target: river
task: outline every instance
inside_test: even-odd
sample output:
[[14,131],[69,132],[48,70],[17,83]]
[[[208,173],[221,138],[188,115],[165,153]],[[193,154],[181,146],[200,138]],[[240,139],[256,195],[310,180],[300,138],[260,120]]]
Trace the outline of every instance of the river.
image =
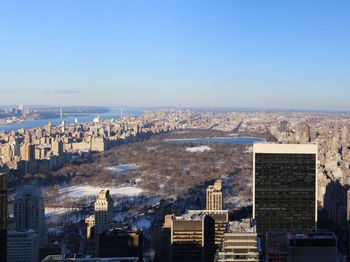
[[[93,121],[93,119],[97,117],[98,113],[94,115],[76,116],[72,115],[68,116],[63,116],[62,120],[59,116],[57,118],[39,119],[40,120],[25,121],[21,123],[8,124],[4,125],[0,125],[0,131],[9,131],[21,129],[28,129],[38,127],[42,127],[48,124],[49,121],[51,121],[53,125],[60,125],[64,120],[68,124],[74,123],[77,117],[79,123],[89,122]],[[101,119],[104,120],[108,119],[112,119],[112,118],[116,120],[120,118],[120,110],[112,110],[106,113],[106,115],[101,114]],[[144,112],[140,110],[127,110],[123,109],[123,116],[130,115],[139,115]]]

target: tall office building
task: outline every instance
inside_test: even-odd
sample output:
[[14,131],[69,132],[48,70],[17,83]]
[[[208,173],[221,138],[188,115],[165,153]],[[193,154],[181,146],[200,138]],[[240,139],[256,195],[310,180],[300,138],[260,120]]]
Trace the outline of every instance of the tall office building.
[[314,231],[316,228],[317,216],[317,204],[316,200],[317,192],[316,166],[317,160],[317,144],[286,144],[256,143],[253,147],[253,217],[256,221],[257,232],[264,240],[267,232],[285,232]]
[[223,208],[222,186],[222,182],[221,180],[217,180],[213,185],[208,186],[207,190],[206,191],[206,210],[222,210]]
[[1,173],[1,169],[0,172],[0,255],[0,262],[5,262],[7,257],[7,174],[5,173]]
[[110,197],[109,190],[101,190],[98,195],[98,199],[96,201],[94,205],[95,217],[95,252],[97,256],[99,253],[99,242],[100,234],[109,229],[111,225],[113,217],[113,199]]
[[16,231],[24,232],[31,229],[38,234],[40,248],[47,244],[47,235],[45,221],[45,212],[43,198],[40,190],[37,184],[25,184],[27,185],[22,185],[20,189],[15,198],[14,207],[14,214],[16,221]]
[[200,213],[205,214],[209,216],[214,220],[215,232],[215,248],[219,247],[224,237],[224,235],[228,221],[228,210],[188,210],[187,214],[189,215],[194,214],[198,214]]
[[171,224],[171,241],[170,262],[206,262],[213,261],[214,255],[214,241],[215,235],[214,220],[209,216],[200,212],[196,214],[191,213],[178,217],[172,217]]

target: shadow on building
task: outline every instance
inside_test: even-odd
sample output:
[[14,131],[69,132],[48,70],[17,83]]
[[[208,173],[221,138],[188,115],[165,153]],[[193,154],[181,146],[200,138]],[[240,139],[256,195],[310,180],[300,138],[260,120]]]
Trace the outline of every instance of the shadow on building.
[[349,212],[350,203],[349,200],[349,185],[343,185],[337,180],[329,183],[326,187],[326,191],[324,195],[324,207],[318,209],[318,219],[317,228],[320,230],[330,230],[334,232],[337,237],[338,249],[341,254],[347,255],[349,251],[349,219],[350,221]]

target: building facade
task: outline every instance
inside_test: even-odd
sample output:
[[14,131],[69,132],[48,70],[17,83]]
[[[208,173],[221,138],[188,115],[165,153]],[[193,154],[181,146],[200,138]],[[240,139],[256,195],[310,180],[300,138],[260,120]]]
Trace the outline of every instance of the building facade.
[[213,261],[214,255],[213,251],[214,249],[214,239],[215,235],[214,228],[214,220],[206,214],[199,213],[197,214],[188,214],[178,217],[174,216],[171,221],[171,241],[170,262],[206,262]]
[[242,262],[247,261],[255,262],[259,261],[259,251],[258,238],[254,225],[252,228],[250,220],[238,222],[236,221],[228,223],[221,246],[215,258],[215,262],[221,262],[238,261]]
[[219,248],[224,237],[225,232],[228,221],[228,210],[188,210],[188,214],[196,214],[200,213],[205,214],[211,217],[214,221],[215,235],[214,240],[215,244],[215,248]]
[[30,230],[25,232],[8,232],[8,245],[7,262],[31,262],[38,261],[39,257],[39,243],[38,234],[33,231],[34,230]]
[[266,232],[287,232],[312,231],[316,229],[317,215],[317,204],[316,200],[317,192],[316,166],[317,160],[317,145],[313,144],[287,144],[257,143],[253,146],[253,218],[256,222],[257,233],[264,239]]
[[269,262],[279,261],[294,262],[337,262],[337,240],[333,232],[306,232],[292,233],[284,232],[286,233],[273,232],[271,233],[267,233],[266,242],[266,261]]

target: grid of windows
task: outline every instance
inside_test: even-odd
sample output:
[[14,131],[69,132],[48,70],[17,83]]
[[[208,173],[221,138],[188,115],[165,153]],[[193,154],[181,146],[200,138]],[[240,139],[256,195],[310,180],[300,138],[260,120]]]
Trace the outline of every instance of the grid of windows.
[[315,190],[316,168],[316,154],[281,154],[255,153],[255,216],[258,234],[264,237],[267,232],[281,232],[310,231],[315,230]]

